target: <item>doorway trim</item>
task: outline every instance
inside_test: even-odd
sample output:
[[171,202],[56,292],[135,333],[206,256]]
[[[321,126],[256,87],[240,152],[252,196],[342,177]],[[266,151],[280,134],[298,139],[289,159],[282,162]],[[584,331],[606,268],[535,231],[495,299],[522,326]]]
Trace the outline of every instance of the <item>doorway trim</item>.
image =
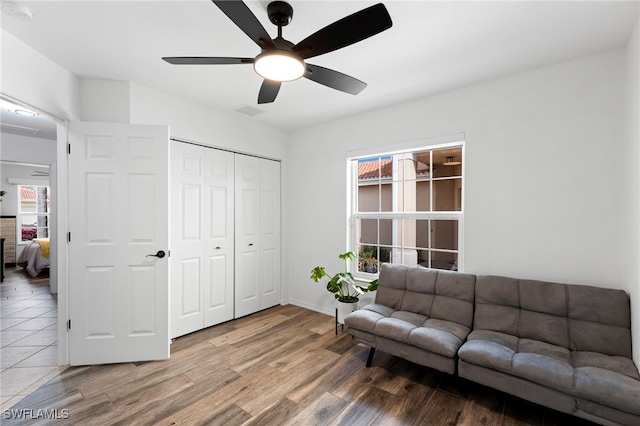
[[[66,238],[68,227],[68,199],[67,158],[68,122],[33,105],[27,104],[0,92],[0,98],[33,111],[55,122],[57,129],[56,153],[55,162],[48,164],[50,171],[50,187],[55,195],[51,201],[51,215],[50,219],[53,226],[50,227],[52,244],[54,248],[51,254],[50,280],[53,279],[57,288],[58,308],[58,365],[68,365],[68,340],[67,329],[68,307],[68,247]],[[0,154],[0,159],[7,161],[28,162],[35,163],[26,156],[22,157],[16,156],[4,156]]]

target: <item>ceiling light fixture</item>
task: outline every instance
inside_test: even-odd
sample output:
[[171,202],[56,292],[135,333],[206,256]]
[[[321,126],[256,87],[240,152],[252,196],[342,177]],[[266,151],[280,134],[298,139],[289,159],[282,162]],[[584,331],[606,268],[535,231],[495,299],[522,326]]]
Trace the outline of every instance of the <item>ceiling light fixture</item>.
[[254,70],[262,77],[269,80],[279,82],[286,82],[296,80],[302,77],[306,71],[306,67],[303,61],[296,55],[290,52],[282,50],[273,50],[262,53],[256,57],[254,64]]
[[12,110],[15,114],[26,117],[34,117],[38,115],[37,113],[28,110],[22,109],[14,109],[16,110]]
[[461,161],[454,161],[454,157],[452,156],[447,156],[443,165],[448,166],[453,166],[462,164]]
[[8,16],[21,20],[27,21],[33,19],[34,15],[33,11],[27,6],[19,2],[7,1],[3,1],[0,7],[1,12]]

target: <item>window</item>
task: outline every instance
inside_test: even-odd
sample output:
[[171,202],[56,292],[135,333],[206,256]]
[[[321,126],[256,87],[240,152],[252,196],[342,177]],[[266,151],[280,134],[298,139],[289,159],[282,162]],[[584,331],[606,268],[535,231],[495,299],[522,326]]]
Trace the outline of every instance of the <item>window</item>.
[[50,200],[50,191],[48,186],[35,186],[19,185],[18,190],[20,237],[19,241],[23,242],[32,240],[35,238],[49,238],[49,222]]
[[461,257],[463,164],[463,146],[461,142],[410,151],[350,158],[352,192],[350,249],[358,254],[357,265],[353,267],[362,277],[377,273],[380,264],[385,262],[440,269],[457,270]]

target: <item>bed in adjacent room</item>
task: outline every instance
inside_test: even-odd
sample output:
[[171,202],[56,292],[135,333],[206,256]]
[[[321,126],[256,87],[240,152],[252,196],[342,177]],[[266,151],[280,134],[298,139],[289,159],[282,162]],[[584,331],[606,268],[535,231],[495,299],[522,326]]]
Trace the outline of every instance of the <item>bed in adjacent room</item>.
[[38,276],[42,271],[49,268],[50,262],[50,242],[48,238],[46,239],[35,239],[25,246],[25,247],[20,254],[17,260],[17,264],[27,270],[28,274],[32,277]]

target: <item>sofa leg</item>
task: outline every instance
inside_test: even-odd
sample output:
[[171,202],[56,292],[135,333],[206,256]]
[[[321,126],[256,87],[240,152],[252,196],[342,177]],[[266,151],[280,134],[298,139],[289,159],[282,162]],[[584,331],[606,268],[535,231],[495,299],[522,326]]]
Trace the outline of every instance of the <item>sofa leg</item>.
[[371,367],[372,362],[375,350],[375,348],[373,347],[371,347],[369,353],[366,364],[366,367]]

